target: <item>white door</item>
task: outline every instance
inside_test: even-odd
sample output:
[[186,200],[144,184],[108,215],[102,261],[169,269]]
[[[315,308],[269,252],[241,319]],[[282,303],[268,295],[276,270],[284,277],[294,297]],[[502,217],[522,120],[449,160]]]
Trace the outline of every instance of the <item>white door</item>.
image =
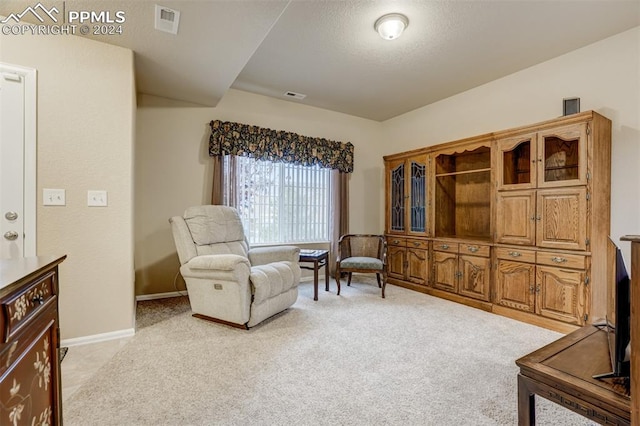
[[35,115],[35,71],[0,63],[0,259],[9,259],[35,255],[35,192],[35,158],[36,154],[35,143],[36,126]]

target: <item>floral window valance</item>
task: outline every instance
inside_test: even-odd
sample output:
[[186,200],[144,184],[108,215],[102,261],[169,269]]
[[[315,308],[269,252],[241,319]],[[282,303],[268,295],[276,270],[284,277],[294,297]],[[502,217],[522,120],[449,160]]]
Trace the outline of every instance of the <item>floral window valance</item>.
[[275,130],[239,123],[215,120],[210,122],[212,133],[210,137],[209,150],[209,156],[234,155],[247,156],[259,159],[293,163],[305,165],[318,165],[322,167],[336,169],[348,173],[353,172],[353,164],[354,148],[353,144],[333,141],[322,138],[309,137],[290,132]]

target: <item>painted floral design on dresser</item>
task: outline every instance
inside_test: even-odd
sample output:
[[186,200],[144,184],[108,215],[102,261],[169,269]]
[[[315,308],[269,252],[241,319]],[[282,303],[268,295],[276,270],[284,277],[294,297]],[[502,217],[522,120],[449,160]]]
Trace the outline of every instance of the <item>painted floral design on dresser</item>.
[[[13,426],[23,425],[40,426],[51,426],[53,417],[52,401],[48,392],[43,393],[48,396],[46,401],[38,401],[35,395],[42,395],[42,389],[48,391],[52,379],[51,374],[51,351],[49,335],[45,335],[40,344],[33,348],[26,356],[32,359],[33,363],[25,363],[26,371],[14,371],[10,373],[14,376],[11,380],[12,385],[7,395],[2,392],[0,406],[1,413],[0,424],[5,424]],[[24,381],[19,380],[26,377]]]
[[51,289],[49,280],[45,280],[35,287],[31,289],[17,299],[11,304],[8,305],[8,311],[11,324],[21,321],[33,308],[38,306],[41,304],[51,296]]
[[[14,426],[18,424],[19,420],[21,420],[22,413],[26,405],[19,403],[13,406],[9,411],[9,419],[10,423]],[[16,382],[15,377],[13,380],[13,384],[10,390],[10,400],[17,396],[19,397],[20,384]]]

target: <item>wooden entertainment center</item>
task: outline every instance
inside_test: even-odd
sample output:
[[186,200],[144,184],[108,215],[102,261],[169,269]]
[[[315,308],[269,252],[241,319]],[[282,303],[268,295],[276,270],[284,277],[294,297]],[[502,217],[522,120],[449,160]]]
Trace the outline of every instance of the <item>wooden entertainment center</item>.
[[595,112],[588,111],[547,121],[391,155],[385,156],[386,190],[385,232],[388,244],[388,282],[394,284],[562,332],[569,332],[604,317],[606,310],[606,264],[597,259],[605,259],[607,240],[610,230],[611,121]]

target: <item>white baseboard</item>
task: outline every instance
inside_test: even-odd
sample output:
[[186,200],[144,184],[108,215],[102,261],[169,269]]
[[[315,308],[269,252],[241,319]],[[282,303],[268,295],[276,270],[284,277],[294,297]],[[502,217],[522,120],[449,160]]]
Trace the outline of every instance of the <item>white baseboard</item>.
[[144,301],[160,299],[185,296],[188,294],[186,290],[170,292],[158,293],[142,295],[136,295],[136,301]]
[[66,347],[82,345],[101,342],[134,336],[136,330],[132,328],[131,329],[127,329],[87,336],[77,338],[65,339],[61,340],[60,345],[62,347]]

